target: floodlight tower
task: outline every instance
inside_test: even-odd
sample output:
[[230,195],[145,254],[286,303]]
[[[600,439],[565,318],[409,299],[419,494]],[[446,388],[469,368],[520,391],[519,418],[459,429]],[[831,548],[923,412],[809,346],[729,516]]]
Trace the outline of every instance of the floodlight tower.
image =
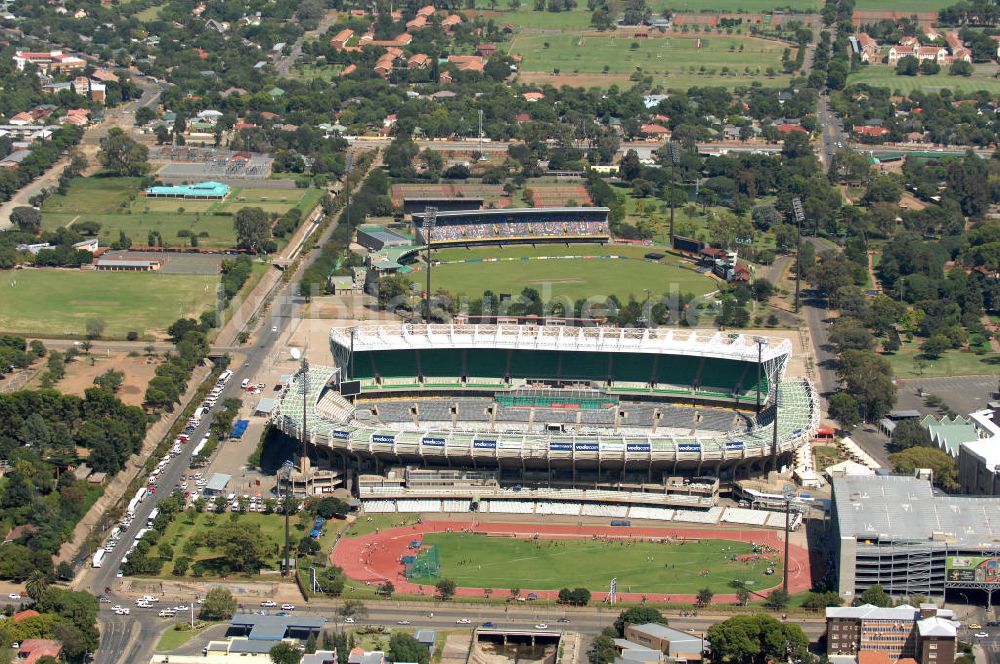
[[431,245],[433,230],[436,224],[437,213],[438,211],[436,207],[426,207],[424,212],[423,223],[426,246],[426,282],[425,297],[424,316],[425,322],[429,324],[431,321]]
[[680,153],[678,145],[671,140],[667,145],[667,157],[670,162],[670,221],[669,232],[670,248],[674,249],[675,217],[675,204],[674,199],[675,177],[675,166],[679,163]]
[[796,241],[796,281],[794,307],[796,313],[800,310],[800,305],[801,251],[801,226],[805,216],[802,203],[799,197],[792,198],[793,213],[796,221],[797,232]]

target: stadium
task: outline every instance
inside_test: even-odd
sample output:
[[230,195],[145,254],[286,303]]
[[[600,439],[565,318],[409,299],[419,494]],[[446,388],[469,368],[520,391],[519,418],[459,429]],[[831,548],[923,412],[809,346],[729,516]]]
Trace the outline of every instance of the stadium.
[[320,465],[341,470],[367,512],[485,512],[647,518],[707,524],[726,522],[775,527],[784,526],[784,513],[719,507],[720,486],[782,465],[809,439],[819,420],[818,398],[808,380],[785,377],[791,349],[790,341],[708,330],[603,328],[499,324],[409,324],[390,326],[364,325],[330,331],[333,366],[301,369],[283,393],[274,424],[287,435],[308,441],[308,454]]

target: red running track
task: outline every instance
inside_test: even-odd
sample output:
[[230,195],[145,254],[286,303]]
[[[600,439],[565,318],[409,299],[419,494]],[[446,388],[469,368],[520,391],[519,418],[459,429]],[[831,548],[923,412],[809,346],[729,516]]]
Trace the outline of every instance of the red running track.
[[[401,557],[412,553],[407,547],[413,540],[420,540],[425,533],[470,531],[480,534],[501,534],[527,538],[537,535],[544,539],[591,539],[593,535],[620,540],[658,540],[666,538],[708,539],[750,542],[769,545],[780,552],[783,548],[783,541],[775,531],[756,529],[704,529],[550,525],[538,524],[427,521],[416,525],[391,529],[354,538],[341,538],[331,554],[332,563],[341,567],[350,578],[375,585],[390,579],[397,592],[413,595],[434,593],[433,588],[412,583],[405,579]],[[794,544],[789,547],[789,593],[794,594],[811,588],[812,577],[808,550]],[[640,601],[644,596],[650,601],[677,602],[695,602],[695,596],[682,594],[619,593],[617,598],[630,601]],[[557,598],[558,590],[524,588],[521,593],[534,592],[541,598]],[[483,588],[462,588],[455,593],[460,596],[483,596]],[[715,602],[737,602],[736,594],[715,595]],[[607,593],[594,593],[594,600],[605,600]],[[781,581],[780,576],[775,578],[777,587]]]

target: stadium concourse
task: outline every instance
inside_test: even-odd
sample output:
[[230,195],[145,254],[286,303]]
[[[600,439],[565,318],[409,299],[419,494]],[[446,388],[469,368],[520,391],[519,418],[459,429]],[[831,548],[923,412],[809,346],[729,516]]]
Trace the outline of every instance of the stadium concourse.
[[[705,539],[750,542],[780,550],[785,544],[777,532],[751,529],[689,529],[650,527],[615,527],[596,525],[571,525],[458,521],[424,521],[416,525],[397,528],[351,538],[340,538],[331,555],[331,562],[344,570],[348,577],[374,586],[388,580],[392,582],[397,593],[412,595],[434,593],[433,588],[412,583],[404,576],[403,558],[413,553],[411,543],[428,533],[465,531],[490,536],[588,541],[597,538],[627,541],[648,541]],[[789,547],[789,594],[807,591],[812,586],[812,572],[808,550],[792,543]],[[696,596],[686,594],[637,593],[617,592],[617,599],[629,601],[695,602]],[[556,599],[559,590],[521,587],[522,594],[533,593],[539,598]],[[456,595],[470,597],[484,596],[484,588],[461,587],[456,589]],[[737,602],[736,594],[718,594],[712,599],[720,604]],[[604,601],[608,594],[591,588],[595,601]],[[753,592],[761,596],[771,588],[755,588]],[[775,575],[775,587],[781,584],[781,575]]]

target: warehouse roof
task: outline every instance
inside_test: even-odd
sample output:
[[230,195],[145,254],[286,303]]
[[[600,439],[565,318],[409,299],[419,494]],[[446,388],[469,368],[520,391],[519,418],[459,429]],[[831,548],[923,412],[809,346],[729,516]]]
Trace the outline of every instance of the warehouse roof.
[[1000,497],[934,495],[929,481],[909,476],[876,476],[871,477],[859,476],[835,477],[833,481],[833,497],[841,536],[862,539],[916,543],[921,542],[952,545],[997,547],[1000,542],[1000,519],[996,519],[996,514],[1000,513]]
[[209,479],[206,485],[206,489],[210,491],[219,492],[224,491],[231,479],[231,475],[220,473],[214,473]]
[[277,616],[249,614],[236,614],[230,620],[230,626],[249,629],[249,640],[257,639],[278,641],[284,638],[288,630],[320,630],[328,620],[321,617],[297,616],[293,615],[283,616]]

